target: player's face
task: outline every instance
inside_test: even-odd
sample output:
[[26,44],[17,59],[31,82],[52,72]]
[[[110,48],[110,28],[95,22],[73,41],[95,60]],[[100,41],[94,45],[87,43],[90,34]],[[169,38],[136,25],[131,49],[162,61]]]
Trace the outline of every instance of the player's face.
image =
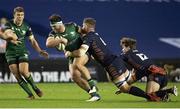
[[82,31],[84,34],[88,32],[88,25],[85,23],[83,23]]
[[130,49],[130,47],[126,47],[125,45],[122,45],[122,52],[125,53],[129,51]]
[[64,25],[62,24],[59,24],[51,26],[52,30],[56,32],[64,32],[62,31],[64,27]]
[[15,12],[14,14],[14,18],[15,22],[20,23],[22,23],[24,19],[24,12]]

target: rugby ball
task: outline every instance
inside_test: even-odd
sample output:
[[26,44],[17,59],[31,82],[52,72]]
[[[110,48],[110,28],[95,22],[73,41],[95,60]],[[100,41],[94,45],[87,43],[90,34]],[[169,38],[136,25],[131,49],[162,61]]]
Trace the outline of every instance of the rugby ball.
[[60,45],[56,46],[56,49],[59,51],[64,51],[65,49],[65,44],[61,43],[58,44]]

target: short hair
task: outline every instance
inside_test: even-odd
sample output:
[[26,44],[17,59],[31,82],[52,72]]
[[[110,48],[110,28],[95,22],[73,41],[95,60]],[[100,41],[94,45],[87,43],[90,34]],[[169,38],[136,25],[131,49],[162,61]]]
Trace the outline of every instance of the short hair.
[[24,8],[22,7],[17,7],[15,8],[14,9],[14,14],[17,12],[24,12]]
[[62,20],[61,16],[57,14],[54,14],[50,16],[49,19],[51,23],[59,22],[63,21]]
[[93,18],[89,18],[91,17],[87,18],[84,18],[83,23],[90,24],[88,25],[95,26],[96,24],[96,20]]
[[123,37],[120,41],[120,45],[122,46],[123,45],[126,47],[130,47],[130,49],[136,49],[136,47],[137,41],[135,39],[127,37]]

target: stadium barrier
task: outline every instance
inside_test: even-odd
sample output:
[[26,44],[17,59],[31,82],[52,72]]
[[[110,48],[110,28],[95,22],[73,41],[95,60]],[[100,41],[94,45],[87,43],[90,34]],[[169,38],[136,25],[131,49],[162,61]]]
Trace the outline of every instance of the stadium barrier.
[[[40,82],[42,83],[47,82],[51,83],[64,82],[73,82],[71,78],[71,75],[68,69],[68,62],[66,59],[62,58],[60,59],[42,60],[32,60],[28,63],[30,63],[30,71],[35,81],[39,83]],[[171,69],[171,70],[168,74],[169,80],[175,82],[180,82],[180,66],[178,66],[180,61],[176,59],[175,60],[169,59],[171,60],[165,59],[156,59],[154,60],[157,65],[162,66],[167,63],[168,63],[169,67],[173,66],[176,68]],[[88,68],[91,74],[93,79],[97,80],[99,82],[105,82],[109,80],[106,73],[102,67],[94,61],[91,60],[87,65]],[[2,73],[2,68],[0,68],[0,83],[13,83],[17,82],[11,72],[10,74],[7,67],[5,73]],[[142,78],[141,82],[144,82],[148,79],[144,77],[145,78]]]

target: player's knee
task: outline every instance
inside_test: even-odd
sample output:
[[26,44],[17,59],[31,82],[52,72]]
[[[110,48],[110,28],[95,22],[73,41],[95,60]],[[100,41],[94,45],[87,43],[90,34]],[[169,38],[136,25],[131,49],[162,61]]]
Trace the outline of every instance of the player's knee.
[[81,69],[83,66],[79,63],[78,63],[74,65],[74,68],[77,69]]
[[128,93],[130,88],[130,87],[126,81],[125,80],[119,81],[114,84],[122,91],[120,92],[127,93]]
[[120,88],[121,92],[126,93],[128,93],[130,88],[129,84],[127,87],[127,85],[125,86],[125,85]]
[[81,74],[77,72],[73,72],[72,74],[72,78],[74,81],[78,81],[81,77]]

